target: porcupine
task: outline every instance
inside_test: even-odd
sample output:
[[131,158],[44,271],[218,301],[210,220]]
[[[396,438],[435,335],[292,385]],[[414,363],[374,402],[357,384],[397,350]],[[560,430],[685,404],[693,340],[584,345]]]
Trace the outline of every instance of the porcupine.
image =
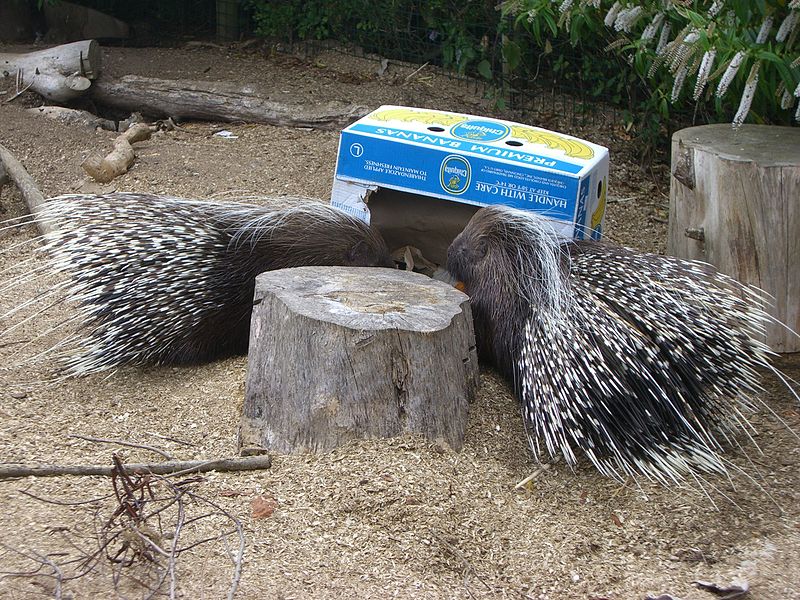
[[561,240],[547,220],[534,213],[502,207],[489,207],[479,210],[448,250],[447,268],[470,296],[480,357],[494,364],[511,382],[519,399],[531,448],[538,457],[544,448],[551,457],[562,455],[571,466],[576,463],[576,451],[582,451],[602,474],[617,478],[639,474],[665,482],[701,472],[725,472],[718,436],[749,425],[744,415],[751,410],[759,385],[756,367],[769,367],[769,348],[760,341],[768,316],[762,309],[763,293],[728,277],[704,263],[638,252],[603,242]]
[[80,375],[128,365],[152,365],[196,363],[247,352],[255,276],[264,271],[297,266],[394,266],[382,236],[360,220],[330,206],[315,202],[280,210],[229,202],[205,201],[127,193],[101,195],[68,195],[49,199],[34,219],[58,224],[56,232],[43,236],[43,249],[53,259],[39,269],[39,273],[62,273],[68,277],[60,286],[78,306],[77,352],[66,358],[65,374]]

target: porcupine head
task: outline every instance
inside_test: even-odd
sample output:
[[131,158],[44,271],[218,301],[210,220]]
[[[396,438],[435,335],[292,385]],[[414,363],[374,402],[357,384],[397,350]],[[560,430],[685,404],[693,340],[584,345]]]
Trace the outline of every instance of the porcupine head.
[[476,212],[463,231],[457,236],[448,249],[447,269],[452,276],[463,284],[464,291],[470,298],[480,359],[493,363],[506,377],[513,380],[515,359],[520,353],[526,322],[534,312],[545,318],[559,319],[566,307],[568,262],[563,259],[559,238],[547,220],[534,214],[506,207],[485,207]]

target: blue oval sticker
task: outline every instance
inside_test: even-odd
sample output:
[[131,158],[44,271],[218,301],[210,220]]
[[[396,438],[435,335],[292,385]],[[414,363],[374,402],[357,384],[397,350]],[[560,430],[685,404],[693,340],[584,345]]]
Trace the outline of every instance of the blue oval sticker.
[[471,178],[471,167],[469,162],[463,157],[456,155],[449,155],[442,161],[440,172],[440,183],[443,189],[450,194],[457,195],[463,194],[468,189]]
[[503,124],[489,121],[477,120],[468,120],[453,127],[450,132],[452,136],[464,140],[470,141],[491,142],[500,140],[510,134],[510,128]]

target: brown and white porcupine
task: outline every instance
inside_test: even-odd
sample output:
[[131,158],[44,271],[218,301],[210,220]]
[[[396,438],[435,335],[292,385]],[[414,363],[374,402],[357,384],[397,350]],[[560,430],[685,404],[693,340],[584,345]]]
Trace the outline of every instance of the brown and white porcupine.
[[768,348],[761,342],[764,324],[770,318],[760,307],[763,294],[720,273],[708,264],[638,252],[602,242],[562,240],[541,215],[502,207],[480,209],[449,248],[447,268],[470,296],[480,357],[493,363],[512,383],[521,405],[531,448],[538,457],[543,447],[551,457],[560,454],[571,464],[576,463],[576,451],[582,451],[603,474],[618,478],[639,473],[660,480],[678,480],[701,471],[724,472],[717,435],[749,426],[743,414],[750,409],[759,386],[756,367],[769,367]]
[[39,274],[62,273],[67,279],[51,292],[65,291],[67,299],[75,301],[79,308],[76,352],[67,357],[66,374],[81,375],[127,365],[153,365],[194,363],[247,352],[255,276],[264,271],[297,266],[394,266],[382,236],[356,217],[324,204],[311,202],[279,211],[231,202],[203,201],[128,193],[103,195],[67,195],[48,200],[34,220],[58,224],[56,231],[43,236],[43,249],[53,259],[38,269]]

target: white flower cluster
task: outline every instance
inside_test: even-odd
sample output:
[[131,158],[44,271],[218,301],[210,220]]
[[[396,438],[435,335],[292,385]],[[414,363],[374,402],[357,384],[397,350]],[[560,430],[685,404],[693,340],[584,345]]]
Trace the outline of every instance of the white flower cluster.
[[622,7],[621,2],[616,1],[608,11],[604,20],[604,24],[608,27],[612,27],[613,26]]
[[798,16],[800,16],[800,11],[796,10],[791,10],[790,12],[783,21],[776,35],[776,41],[780,43],[785,41],[788,36],[796,26],[798,21]]
[[671,100],[673,103],[677,101],[678,98],[685,79],[688,72],[688,68],[685,64],[676,72],[671,95]]
[[671,27],[670,23],[667,23],[663,26],[659,40],[655,51],[657,55],[661,55],[665,50],[668,44],[669,37],[671,32]]
[[758,83],[760,62],[755,62],[752,67],[740,100],[740,104],[732,123],[734,127],[740,127],[749,112]]
[[756,44],[762,44],[766,42],[768,34],[772,27],[773,21],[773,16],[767,16],[764,20],[758,33],[756,39]]
[[694,100],[699,100],[708,80],[716,53],[716,49],[711,49],[706,51],[702,59],[699,69],[693,95]]
[[630,32],[633,26],[642,14],[644,11],[643,6],[638,5],[620,10],[614,22],[614,29],[617,31]]
[[720,80],[717,87],[716,94],[717,98],[722,98],[736,75],[740,66],[742,63],[745,56],[745,51],[738,51],[731,60],[726,70]]
[[656,33],[659,29],[663,22],[665,17],[665,13],[660,12],[655,15],[651,21],[646,27],[643,32],[640,39],[643,41],[648,42],[654,38]]
[[711,6],[708,11],[708,17],[712,18],[716,17],[724,6],[723,0],[714,0]]
[[794,97],[792,93],[788,89],[784,89],[782,94],[781,101],[781,108],[785,110],[790,109],[794,102]]

